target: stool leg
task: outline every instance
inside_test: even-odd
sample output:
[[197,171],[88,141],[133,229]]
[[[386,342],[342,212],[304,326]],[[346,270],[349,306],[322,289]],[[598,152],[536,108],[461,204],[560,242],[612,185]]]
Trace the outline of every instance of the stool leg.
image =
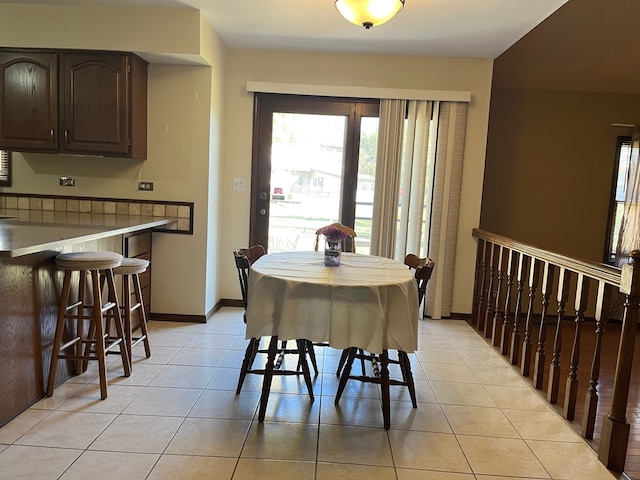
[[106,361],[105,342],[102,309],[102,302],[99,281],[99,270],[91,270],[93,301],[93,306],[92,329],[95,333],[96,352],[97,356],[99,373],[101,398],[104,399],[107,397],[107,384]]
[[142,294],[139,276],[138,274],[134,274],[133,277],[134,287],[134,291],[136,299],[136,303],[139,304],[139,312],[141,334],[141,338],[144,345],[146,358],[150,358],[151,354],[150,344],[148,336],[146,311],[145,311]]
[[124,332],[128,349],[128,356],[130,365],[132,365],[132,350],[133,346],[131,318],[131,303],[130,280],[128,274],[122,275],[123,297],[123,309],[122,307],[124,326]]
[[117,298],[114,275],[112,269],[105,270],[106,279],[109,291],[109,298],[115,305],[113,308],[113,316],[117,337],[117,338],[121,339],[119,344],[120,350],[119,350],[122,362],[125,377],[129,377],[131,373],[131,369],[129,347],[124,329],[124,323],[120,311],[120,307]]
[[66,308],[69,296],[72,272],[68,270],[65,270],[61,295],[59,304],[54,341],[52,351],[51,362],[46,393],[48,397],[52,397],[55,384],[55,380],[57,369],[58,358],[64,330],[64,321],[66,313]]
[[[79,357],[76,361],[75,373],[78,375],[85,372],[88,367],[88,360],[80,358],[83,354],[82,352],[83,344],[82,340],[84,337],[84,321],[82,318],[78,317],[76,324],[77,335],[81,340],[78,341],[75,347],[75,355]],[[78,300],[79,304],[76,309],[76,314],[80,316],[84,314],[84,309],[86,281],[86,271],[83,270],[79,272],[78,295]]]

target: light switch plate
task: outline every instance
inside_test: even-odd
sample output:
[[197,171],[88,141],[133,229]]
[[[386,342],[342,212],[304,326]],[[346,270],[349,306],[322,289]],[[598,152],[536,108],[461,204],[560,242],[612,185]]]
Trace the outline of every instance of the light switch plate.
[[245,191],[245,179],[243,178],[234,178],[233,186],[233,190],[241,192]]

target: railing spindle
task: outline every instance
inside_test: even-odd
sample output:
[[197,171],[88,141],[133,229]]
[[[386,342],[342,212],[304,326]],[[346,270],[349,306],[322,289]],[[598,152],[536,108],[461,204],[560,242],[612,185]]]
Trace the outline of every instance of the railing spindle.
[[526,280],[526,273],[529,263],[529,258],[520,252],[518,255],[517,280],[517,285],[516,304],[514,313],[513,328],[511,336],[510,359],[512,365],[516,365],[520,359],[521,329],[521,323],[522,297]]
[[490,266],[491,244],[487,241],[485,241],[483,246],[482,269],[482,274],[479,305],[477,324],[478,331],[484,332],[486,311],[488,303],[488,299],[490,298],[489,273]]
[[521,371],[523,376],[528,377],[530,376],[532,353],[532,347],[533,343],[532,339],[532,335],[534,308],[534,304],[536,296],[539,275],[540,267],[540,262],[533,257],[530,262],[529,277],[529,300],[525,325],[521,366]]
[[581,433],[584,438],[589,439],[593,438],[598,401],[598,386],[600,371],[602,344],[602,337],[605,331],[605,326],[612,295],[612,289],[606,282],[601,280],[598,284],[598,288],[595,313],[596,325],[595,333],[596,337],[590,375],[589,388],[585,397],[585,407]]
[[504,270],[505,248],[499,245],[496,278],[497,283],[496,288],[495,309],[492,324],[491,337],[493,346],[499,345],[504,314],[501,309],[504,275]]
[[500,340],[500,351],[502,355],[508,355],[510,343],[509,344],[510,337],[510,333],[512,330],[511,317],[510,313],[511,311],[512,291],[514,276],[515,261],[518,257],[518,253],[510,249],[509,250],[506,271],[506,285],[505,304],[503,316],[503,321],[502,332]]
[[569,420],[574,420],[577,400],[578,383],[578,369],[580,356],[581,336],[581,331],[584,320],[584,314],[588,304],[589,282],[589,278],[580,272],[577,278],[576,286],[575,307],[576,314],[575,321],[575,330],[568,377],[566,383],[566,387],[564,407],[564,416]]
[[556,404],[558,401],[558,395],[560,380],[561,365],[560,364],[560,357],[562,345],[562,323],[564,319],[565,308],[568,300],[569,286],[570,276],[571,272],[565,268],[561,266],[559,274],[557,291],[558,311],[551,363],[550,365],[548,389],[547,390],[547,398],[549,403]]
[[533,377],[533,386],[537,389],[541,389],[543,385],[546,355],[545,351],[546,337],[546,319],[549,303],[550,296],[554,286],[555,265],[551,264],[550,262],[546,261],[543,268],[541,293],[542,295],[542,310],[539,328],[537,348],[535,357],[535,361]]
[[484,332],[485,338],[490,338],[492,330],[492,323],[495,311],[496,302],[494,293],[496,270],[497,258],[499,247],[498,245],[492,243],[489,248],[490,252],[490,259],[488,275],[488,280],[487,303],[484,325]]
[[482,294],[483,266],[484,250],[485,241],[479,238],[477,244],[476,260],[474,284],[471,319],[473,323],[477,326],[478,322],[479,305],[480,305]]

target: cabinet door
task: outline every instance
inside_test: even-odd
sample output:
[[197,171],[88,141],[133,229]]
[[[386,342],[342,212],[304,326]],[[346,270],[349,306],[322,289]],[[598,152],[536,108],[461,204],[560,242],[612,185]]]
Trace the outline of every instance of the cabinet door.
[[0,148],[10,150],[22,150],[55,151],[58,147],[58,74],[58,55],[53,53],[44,53],[12,51],[14,52],[0,52]]
[[128,56],[116,54],[76,53],[63,54],[62,75],[63,80],[61,108],[63,134],[61,151],[84,153],[127,154],[129,150],[130,137],[128,106],[129,102],[127,74],[128,70]]

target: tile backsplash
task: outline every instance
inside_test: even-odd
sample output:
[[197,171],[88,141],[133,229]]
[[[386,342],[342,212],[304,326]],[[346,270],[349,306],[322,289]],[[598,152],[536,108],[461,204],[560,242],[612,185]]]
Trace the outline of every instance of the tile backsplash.
[[83,214],[124,215],[177,218],[177,222],[166,227],[166,232],[188,234],[193,234],[193,213],[194,203],[188,202],[153,201],[146,200],[59,196],[49,195],[17,194],[0,193],[0,209],[7,210],[29,211],[36,219],[43,221],[54,221],[62,218],[71,223],[82,223]]

